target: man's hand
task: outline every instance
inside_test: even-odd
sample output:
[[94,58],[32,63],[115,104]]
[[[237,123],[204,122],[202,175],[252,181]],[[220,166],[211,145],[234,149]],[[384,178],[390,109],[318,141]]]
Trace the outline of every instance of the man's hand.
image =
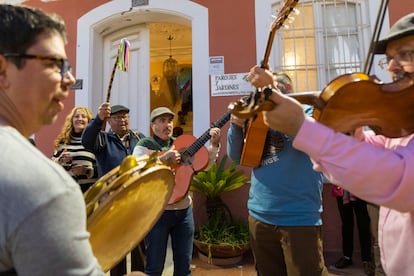
[[257,88],[262,88],[271,85],[275,88],[275,83],[274,81],[273,74],[270,70],[266,70],[256,65],[256,66],[252,67],[249,73],[246,77],[246,80],[250,82],[251,84]]
[[211,145],[215,147],[219,147],[221,135],[221,131],[220,128],[214,127],[210,129],[209,133],[211,137],[210,141]]
[[270,111],[264,111],[263,113],[264,123],[271,128],[292,136],[296,135],[303,123],[305,119],[305,114],[301,105],[299,102],[292,98],[284,95],[280,93],[272,93],[269,99],[275,103],[274,109]]
[[101,104],[98,109],[98,115],[100,119],[101,120],[103,121],[110,116],[111,111],[110,104],[109,102],[104,102],[106,103]]
[[166,162],[170,164],[179,164],[181,161],[181,155],[179,151],[175,150],[175,146],[172,146],[170,149],[160,156],[160,160],[163,162]]

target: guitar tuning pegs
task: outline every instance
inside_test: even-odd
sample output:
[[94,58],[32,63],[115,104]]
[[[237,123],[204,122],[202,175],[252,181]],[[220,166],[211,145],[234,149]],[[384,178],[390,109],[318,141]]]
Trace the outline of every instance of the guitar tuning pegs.
[[295,19],[295,17],[290,17],[286,20],[289,25],[292,25],[294,23]]
[[282,24],[282,26],[281,27],[286,30],[288,30],[290,28],[289,24]]
[[290,24],[291,24],[295,21],[295,17],[293,15],[289,15],[287,19],[285,20]]
[[263,91],[266,101],[268,99],[273,92],[271,85],[267,86],[263,89]]
[[291,13],[294,15],[299,15],[300,13],[300,12],[297,8],[293,8]]

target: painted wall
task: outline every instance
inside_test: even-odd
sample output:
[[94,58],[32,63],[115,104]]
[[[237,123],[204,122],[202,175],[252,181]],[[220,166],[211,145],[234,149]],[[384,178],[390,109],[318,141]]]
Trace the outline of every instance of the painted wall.
[[389,3],[388,7],[389,13],[390,23],[391,25],[396,21],[403,16],[408,14],[414,12],[414,2],[408,1],[407,1],[402,4],[404,2],[399,1],[391,0]]

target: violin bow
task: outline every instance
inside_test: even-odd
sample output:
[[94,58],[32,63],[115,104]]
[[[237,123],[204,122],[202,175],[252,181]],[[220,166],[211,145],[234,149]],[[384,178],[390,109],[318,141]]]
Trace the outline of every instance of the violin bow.
[[383,24],[388,4],[388,0],[382,0],[381,3],[377,16],[374,31],[371,40],[368,55],[364,65],[364,69],[363,72],[367,74],[369,74],[371,70],[374,57],[374,51],[375,45],[379,38]]
[[[126,38],[122,38],[118,47],[117,55],[115,59],[114,65],[112,69],[111,75],[107,91],[106,100],[106,102],[109,102],[110,100],[112,86],[116,70],[117,67],[121,72],[126,72],[128,68],[129,64],[130,56],[130,43]],[[106,120],[105,120],[102,126],[102,130],[105,130],[106,126]]]

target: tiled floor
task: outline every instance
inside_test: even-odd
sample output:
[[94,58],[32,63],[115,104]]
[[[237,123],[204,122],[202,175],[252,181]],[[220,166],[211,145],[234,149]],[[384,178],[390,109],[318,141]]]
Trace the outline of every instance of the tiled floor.
[[[257,276],[254,266],[253,257],[250,251],[245,254],[240,262],[234,265],[214,265],[200,260],[196,252],[194,255],[191,268],[192,272],[192,276],[242,276]],[[333,265],[337,258],[339,258],[338,253],[327,253],[325,257],[325,261],[331,276],[365,276],[361,262],[357,262],[356,260],[358,256],[354,257],[354,264],[350,267],[343,269],[336,269]],[[173,276],[173,271],[172,256],[170,248],[168,248],[164,271],[162,276]],[[126,261],[130,262],[129,256]],[[109,272],[105,275],[109,276]]]
[[[253,259],[251,252],[246,253],[241,262],[235,265],[229,266],[223,266],[211,265],[201,261],[196,255],[193,259],[192,265],[192,276],[208,276],[212,275],[217,276],[257,276],[256,272],[254,268]],[[337,269],[331,264],[336,260],[329,260],[333,257],[327,256],[326,264],[330,273],[329,276],[340,276],[344,275],[355,276],[365,276],[362,267],[362,263],[354,263],[354,265],[348,268],[342,269]],[[168,276],[173,274],[164,274]]]

